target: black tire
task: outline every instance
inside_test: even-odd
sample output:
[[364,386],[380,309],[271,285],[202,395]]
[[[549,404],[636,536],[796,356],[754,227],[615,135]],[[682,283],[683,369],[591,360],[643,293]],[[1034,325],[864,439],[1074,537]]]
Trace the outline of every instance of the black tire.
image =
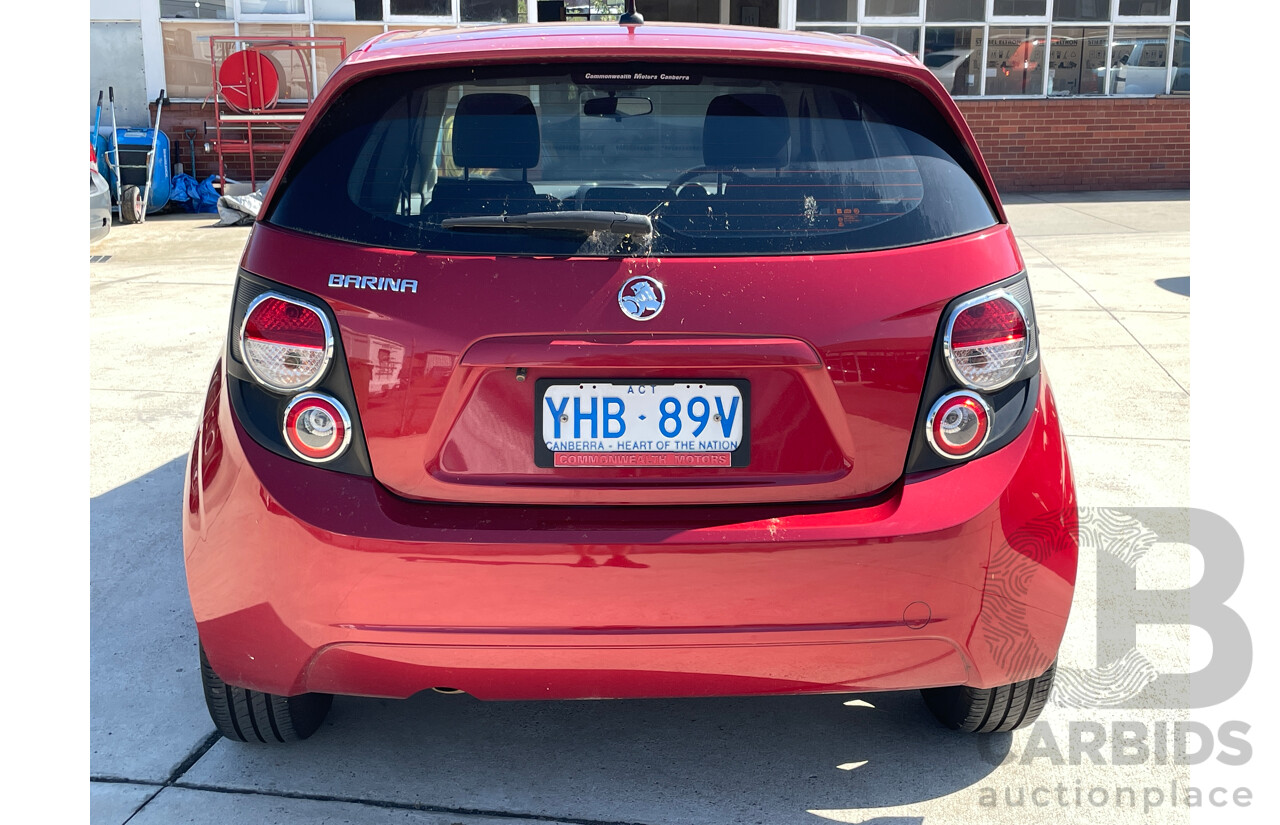
[[991,733],[1012,731],[1032,724],[1041,713],[1048,699],[1056,670],[1056,661],[1041,675],[1027,680],[991,688],[975,688],[964,686],[955,686],[922,690],[924,701],[935,716],[944,725],[952,729],[975,733]]
[[206,703],[210,716],[218,730],[224,737],[237,741],[282,744],[306,739],[318,729],[329,711],[333,697],[329,694],[312,693],[289,697],[254,691],[226,684],[212,669],[201,646],[200,653],[201,673]]
[[123,187],[120,193],[120,215],[122,223],[141,223],[145,218],[145,211],[140,187],[132,185]]

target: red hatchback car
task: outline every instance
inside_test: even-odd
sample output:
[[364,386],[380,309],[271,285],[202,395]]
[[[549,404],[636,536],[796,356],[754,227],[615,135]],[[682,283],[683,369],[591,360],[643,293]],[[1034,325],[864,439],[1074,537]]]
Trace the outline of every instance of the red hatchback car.
[[924,689],[926,703],[947,726],[1002,732],[1031,722],[1045,704],[1072,597],[1076,565],[1076,502],[1063,434],[1038,353],[1036,320],[1022,257],[973,138],[948,94],[915,58],[869,37],[678,25],[546,24],[382,35],[351,54],[329,80],[284,159],[241,260],[225,351],[213,375],[187,471],[183,524],[186,566],[209,712],[225,737],[265,743],[305,738],[321,724],[334,694],[402,698],[433,687],[491,699],[724,696]]

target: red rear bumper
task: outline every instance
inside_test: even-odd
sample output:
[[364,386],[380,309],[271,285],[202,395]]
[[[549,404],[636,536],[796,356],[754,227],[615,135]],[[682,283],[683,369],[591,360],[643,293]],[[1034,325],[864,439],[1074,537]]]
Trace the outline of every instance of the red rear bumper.
[[286,696],[309,691],[401,698],[434,686],[459,688],[483,699],[693,696],[888,690],[959,684],[987,687],[1036,676],[1057,656],[1072,596],[1076,566],[1075,496],[1066,451],[1046,380],[1032,422],[1014,442],[989,456],[899,485],[874,502],[703,507],[535,507],[435,504],[400,500],[371,479],[344,475],[281,458],[252,442],[234,420],[217,370],[188,468],[184,538],[188,583],[199,634],[213,668],[229,683]]

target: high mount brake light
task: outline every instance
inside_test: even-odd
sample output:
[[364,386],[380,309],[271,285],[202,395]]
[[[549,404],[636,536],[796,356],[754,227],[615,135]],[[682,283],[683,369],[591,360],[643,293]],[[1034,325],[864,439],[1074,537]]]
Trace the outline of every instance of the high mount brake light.
[[352,427],[350,417],[342,404],[332,397],[316,393],[304,393],[293,399],[285,410],[283,431],[287,445],[300,457],[309,461],[322,462],[331,460],[343,453],[351,441]]
[[1021,305],[1005,290],[997,290],[964,302],[953,311],[947,325],[944,341],[944,354],[952,372],[960,383],[975,390],[992,391],[1004,387],[1017,376],[1028,359],[1029,347],[1027,315]]
[[247,311],[240,333],[240,344],[244,362],[255,379],[268,388],[282,392],[304,389],[314,385],[322,378],[333,352],[333,340],[329,324],[323,313],[315,307],[276,293],[267,292],[257,297]]
[[965,390],[943,396],[935,404],[929,413],[926,432],[929,444],[938,454],[950,459],[964,459],[976,454],[985,444],[990,431],[992,413],[986,402],[976,394]]

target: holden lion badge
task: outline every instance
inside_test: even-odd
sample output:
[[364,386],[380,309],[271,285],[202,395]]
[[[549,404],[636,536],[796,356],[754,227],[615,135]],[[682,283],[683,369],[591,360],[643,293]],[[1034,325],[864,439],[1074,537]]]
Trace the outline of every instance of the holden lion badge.
[[628,279],[619,290],[618,297],[619,305],[623,313],[631,319],[639,321],[648,321],[656,317],[664,307],[665,299],[664,288],[660,282],[647,276],[639,276]]

